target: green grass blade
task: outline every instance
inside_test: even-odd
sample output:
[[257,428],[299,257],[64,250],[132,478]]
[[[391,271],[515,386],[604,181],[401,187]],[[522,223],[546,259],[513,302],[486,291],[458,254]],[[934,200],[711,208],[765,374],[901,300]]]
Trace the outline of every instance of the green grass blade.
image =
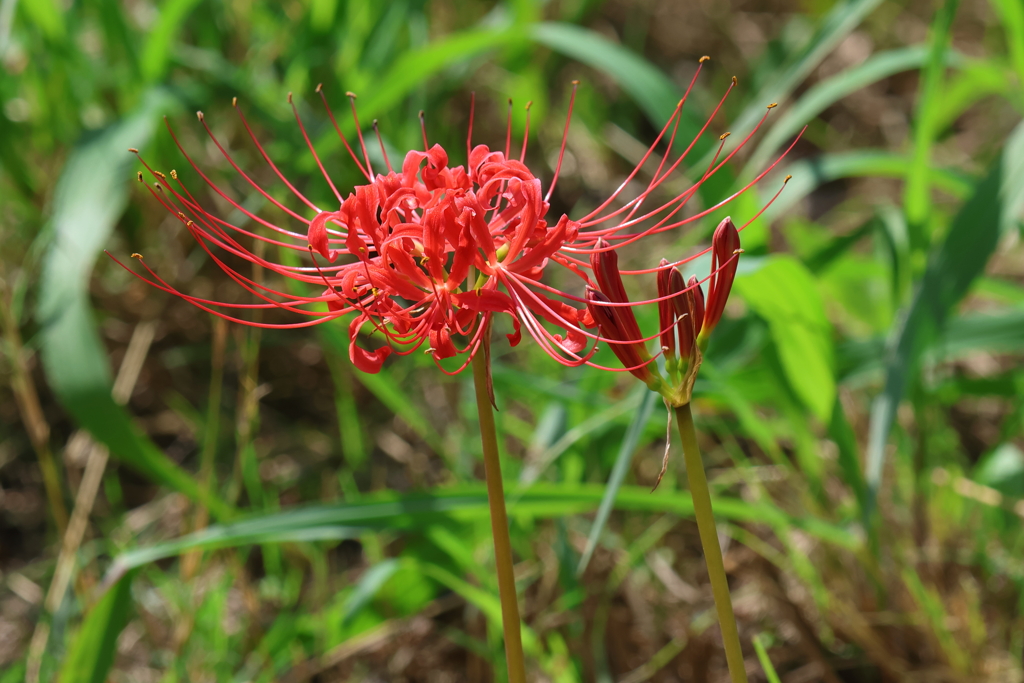
[[[400,102],[407,94],[423,84],[427,78],[452,65],[468,61],[486,52],[522,41],[522,33],[507,27],[494,29],[479,29],[460,32],[443,39],[434,41],[423,47],[403,53],[382,76],[373,82],[372,89],[359,99],[360,117],[368,119],[381,113]],[[342,124],[347,130],[352,124],[343,120]]]
[[[765,211],[765,217],[776,219],[789,213],[797,203],[823,184],[843,178],[866,177],[879,177],[901,179],[907,176],[912,162],[905,155],[878,150],[860,150],[825,154],[813,159],[799,161],[788,166],[786,172],[793,176],[778,199]],[[974,186],[965,174],[950,170],[931,168],[929,172],[929,182],[936,188],[958,198],[968,196]],[[777,191],[777,187],[764,186],[762,190],[761,200],[763,205]]]
[[[922,44],[876,53],[863,62],[813,86],[805,93],[777,119],[761,140],[748,163],[748,168],[755,171],[765,166],[774,152],[800,131],[802,127],[830,106],[849,95],[870,85],[898,73],[919,68],[924,65],[928,56],[928,48]],[[954,56],[950,54],[947,61],[954,62]]]
[[[672,114],[683,92],[658,68],[642,57],[591,30],[569,24],[554,22],[546,22],[532,26],[528,32],[531,39],[559,53],[606,73],[636,101],[656,129],[660,129]],[[686,139],[697,130],[691,117],[687,113],[680,128],[680,137]]]
[[[970,109],[984,99],[995,96],[1011,98],[1019,93],[1020,89],[1010,70],[1004,65],[993,60],[972,59],[961,66],[950,77],[943,89],[942,96],[935,104],[938,110],[934,115],[933,124],[937,136],[941,137]],[[1019,107],[1024,111],[1024,102]],[[954,54],[952,49],[946,54]]]
[[740,116],[736,118],[731,128],[734,134],[746,134],[763,115],[765,106],[770,103],[785,100],[824,59],[833,52],[837,45],[860,24],[866,16],[880,4],[882,0],[846,0],[836,4],[801,50],[788,60],[773,77],[768,78],[766,84],[749,100],[749,105]]
[[31,22],[37,25],[48,38],[55,41],[64,39],[66,34],[66,27],[64,21],[64,14],[59,3],[54,0],[31,0],[20,3],[20,7]]
[[518,500],[519,493],[526,489],[539,479],[550,466],[566,451],[582,439],[588,437],[594,438],[641,404],[643,397],[647,392],[638,387],[636,391],[626,398],[598,411],[593,411],[590,417],[569,429],[554,442],[546,448],[522,470],[518,487],[507,497],[511,501]]
[[1024,106],[1024,5],[1018,0],[990,0],[998,15],[1005,30],[1010,59],[1013,68],[1016,72],[1018,81],[1016,91],[1019,98],[1018,106]]
[[98,335],[88,299],[88,282],[96,258],[108,241],[115,223],[127,205],[130,170],[134,158],[126,148],[145,143],[151,135],[160,109],[166,108],[169,97],[154,89],[133,115],[80,145],[68,159],[57,185],[52,222],[54,234],[43,275],[37,317],[41,325],[42,355],[48,382],[66,409],[119,459],[156,482],[171,487],[204,504],[221,519],[230,511],[224,502],[200,489],[193,477],[176,466],[134,425],[125,410],[116,404],[111,395],[112,382],[106,352]]
[[753,637],[752,641],[759,661],[764,671],[768,683],[781,683],[780,679],[771,661],[767,651],[761,639],[761,633]]
[[[471,584],[438,565],[424,563],[418,566],[423,574],[438,582],[450,590],[462,596],[468,602],[477,607],[487,618],[492,628],[500,629],[502,624],[501,617],[501,604],[497,597],[492,593]],[[542,655],[541,642],[537,635],[530,627],[523,623],[521,629],[523,648],[526,654],[531,658],[535,659]]]
[[347,625],[351,622],[361,609],[371,602],[386,582],[393,576],[400,566],[399,560],[391,558],[374,565],[364,572],[354,587],[353,592],[348,595],[343,606],[343,623]]
[[576,570],[577,576],[582,576],[589,563],[613,506],[645,427],[649,421],[656,402],[656,394],[641,387],[645,394],[641,403],[632,420],[622,441],[603,497],[598,508],[585,548]]
[[[371,374],[354,371],[349,376],[368,390],[383,404],[396,415],[400,417],[433,449],[440,454],[444,452],[442,438],[435,427],[415,403],[410,400],[410,394],[393,378],[389,369],[385,367],[375,374]],[[341,358],[347,359],[349,342],[343,325],[322,325],[317,328],[321,338],[330,351]],[[351,371],[351,364],[345,360],[337,362],[346,364],[342,371]]]
[[[428,494],[395,495],[391,493],[368,495],[357,502],[310,506],[249,516],[229,524],[216,525],[174,540],[129,551],[119,556],[108,571],[113,576],[154,561],[175,556],[190,550],[233,547],[257,544],[353,538],[370,530],[421,530],[436,524],[476,523],[488,519],[489,511],[485,487],[475,484],[448,488]],[[714,497],[715,513],[724,520],[765,524],[773,528],[798,528],[831,544],[851,550],[861,545],[856,535],[844,528],[810,516],[791,517],[770,503],[752,503],[728,497]],[[572,485],[536,483],[509,510],[510,517],[525,519],[549,519],[590,512],[599,507],[607,488],[602,485]],[[684,517],[693,516],[692,502],[687,492],[653,493],[645,487],[621,486],[613,507],[622,510],[669,513]]]
[[931,210],[930,166],[932,144],[937,133],[935,123],[939,112],[938,101],[941,97],[946,66],[946,53],[949,45],[951,29],[959,0],[946,0],[933,22],[927,65],[922,75],[922,81],[915,122],[912,159],[904,190],[904,208],[910,233],[911,252],[920,252],[928,247],[929,238],[925,233],[926,224]]
[[131,595],[130,591],[133,573],[129,573],[118,580],[91,610],[86,617],[72,643],[58,679],[59,683],[104,683],[114,660],[117,639],[127,622],[131,604]]
[[[922,358],[926,363],[948,362],[977,352],[1000,353],[1018,353],[1024,349],[1024,310],[1011,310],[1000,314],[972,314],[950,320],[940,337],[930,344],[922,353]],[[840,380],[845,384],[858,384],[885,369],[885,340],[880,338],[847,342],[837,347],[837,362]]]
[[967,674],[971,667],[971,657],[961,646],[956,634],[951,631],[948,625],[951,616],[946,610],[941,597],[938,591],[925,585],[918,573],[909,566],[902,570],[902,579],[913,599],[924,614],[924,623],[930,628],[943,656],[956,671],[962,675]]
[[981,275],[1004,229],[1020,211],[1024,185],[1024,124],[1019,124],[1010,137],[1002,153],[994,162],[985,178],[978,183],[972,196],[958,212],[943,243],[934,250],[914,299],[907,314],[894,331],[886,363],[886,377],[883,391],[872,406],[869,433],[866,477],[871,495],[869,502],[873,504],[881,482],[886,444],[900,402],[920,360],[923,351],[937,339],[949,313],[966,293],[976,278]]
[[159,17],[146,39],[141,59],[141,72],[148,83],[158,82],[165,74],[173,51],[173,42],[192,10],[199,5],[200,0],[167,0],[159,5]]

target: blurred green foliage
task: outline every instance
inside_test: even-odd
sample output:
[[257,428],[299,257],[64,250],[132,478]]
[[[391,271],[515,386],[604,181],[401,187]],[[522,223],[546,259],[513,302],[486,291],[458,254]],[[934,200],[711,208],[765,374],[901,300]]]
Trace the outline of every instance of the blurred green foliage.
[[[342,325],[299,331],[219,330],[199,311],[134,281],[99,252],[140,253],[172,284],[201,295],[233,291],[202,251],[133,180],[137,164],[126,148],[138,146],[157,169],[185,164],[160,121],[164,114],[186,148],[252,210],[274,215],[209,147],[189,112],[197,109],[259,183],[271,180],[231,106],[234,96],[277,166],[316,202],[330,199],[287,104],[289,93],[339,189],[359,181],[313,91],[319,82],[348,134],[345,91],[356,92],[363,127],[376,118],[391,158],[420,145],[420,110],[430,136],[460,157],[468,121],[469,91],[476,91],[475,139],[502,146],[508,97],[515,140],[521,139],[532,99],[530,167],[551,178],[571,79],[582,80],[553,211],[584,212],[618,184],[670,115],[703,52],[714,56],[687,106],[680,137],[695,135],[735,72],[740,84],[692,155],[693,181],[725,129],[742,140],[772,101],[781,103],[741,156],[700,191],[704,207],[740,189],[805,127],[803,138],[776,173],[728,207],[746,222],[793,175],[782,196],[746,229],[736,298],[712,343],[694,394],[739,604],[741,627],[772,681],[810,665],[829,681],[908,680],[921,672],[964,680],[1020,681],[1024,643],[1024,501],[1024,254],[1020,245],[1024,177],[1024,6],[1016,0],[930,3],[859,0],[754,8],[639,2],[260,0],[0,0],[0,297],[4,378],[23,370],[38,389],[41,411],[13,379],[0,398],[0,493],[0,562],[0,589],[29,602],[29,619],[0,603],[13,646],[0,645],[0,680],[120,680],[151,676],[151,680],[480,680],[503,671],[496,595],[472,401],[465,378],[446,379],[423,357],[402,358],[371,377],[351,370]],[[665,415],[611,373],[557,367],[528,343],[512,351],[496,343],[494,377],[530,666],[546,680],[699,680],[725,667],[703,647],[711,606],[677,457],[657,493],[646,492],[662,462]],[[74,578],[51,606],[24,587],[52,582],[62,541],[47,518],[32,432],[59,452],[81,426],[112,456],[90,516],[93,532],[72,554]],[[113,375],[141,321],[160,321],[130,401],[112,398]],[[57,490],[71,508],[82,489],[84,460],[66,447]],[[693,230],[659,241],[645,253],[689,254],[725,211]]]

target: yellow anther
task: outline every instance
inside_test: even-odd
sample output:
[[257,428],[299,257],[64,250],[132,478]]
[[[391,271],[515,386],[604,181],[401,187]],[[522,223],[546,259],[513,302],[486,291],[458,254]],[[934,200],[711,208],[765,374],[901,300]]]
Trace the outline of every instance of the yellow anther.
[[318,83],[315,89],[315,92],[320,93],[322,90],[323,83]]
[[153,174],[162,179],[162,180],[166,180],[166,175],[161,172],[157,171],[153,171]]
[[768,105],[767,104],[767,109],[772,109],[778,106],[778,102],[774,102]]
[[289,104],[291,104],[293,100],[293,96],[292,92],[288,92],[287,96],[287,100]]
[[702,64],[707,61],[711,59],[709,55],[704,55],[699,59],[699,63]]
[[138,253],[132,253],[131,256],[132,258],[141,260],[143,258],[142,254]]
[[731,135],[731,132],[726,131],[728,132],[726,132],[720,136],[720,141],[723,141]]
[[172,169],[170,172],[171,178],[177,180],[178,176],[176,170]]
[[732,76],[732,82],[733,86],[739,85],[738,84],[738,80],[736,76]]
[[140,183],[143,182],[143,175],[141,171],[140,171],[138,172],[137,173],[137,178]]
[[131,153],[138,154],[139,150],[136,148],[131,147],[127,150]]
[[203,121],[204,119],[204,115],[202,111],[197,111],[196,113],[198,121]]
[[784,181],[784,184],[789,182],[789,181],[792,177],[792,175],[787,175]]
[[350,91],[346,91],[346,96],[350,98],[355,99],[357,98],[357,96],[354,92]]
[[232,99],[232,105],[233,107],[237,107],[237,98],[235,95]]

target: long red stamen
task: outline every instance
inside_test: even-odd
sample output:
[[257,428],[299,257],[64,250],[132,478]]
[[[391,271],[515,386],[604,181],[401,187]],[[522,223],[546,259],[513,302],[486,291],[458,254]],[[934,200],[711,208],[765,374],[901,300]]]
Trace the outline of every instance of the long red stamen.
[[554,174],[550,185],[544,199],[545,202],[549,201],[555,188],[560,172],[562,166],[569,128],[572,116],[577,89],[579,85],[579,81],[573,81],[571,94],[565,123],[557,162]]
[[512,114],[512,109],[513,103],[512,98],[508,99],[507,118],[505,152],[505,159],[509,158],[510,154],[511,146]]
[[338,191],[330,177],[327,173],[309,137],[293,100],[292,92],[289,92],[287,97],[289,105],[291,106],[295,118],[305,142],[317,165],[321,173],[331,189],[337,200],[341,202],[343,198]]
[[380,133],[377,119],[373,119],[372,125],[380,147],[387,168],[389,173],[393,173],[394,171],[388,157],[382,137]]
[[530,111],[533,101],[528,101],[525,107],[526,117],[524,133],[520,157],[519,158],[520,163],[524,163],[526,155],[529,136],[530,122]]
[[368,178],[372,181],[375,176],[368,154],[357,113],[356,102],[356,94],[350,91],[345,93],[349,99],[354,123],[356,127],[357,135],[366,166]]
[[470,106],[466,144],[466,153],[467,164],[470,157],[472,148],[472,140],[473,124],[475,109],[475,91],[471,93]]
[[343,143],[350,157],[354,161],[360,172],[368,181],[372,180],[369,173],[360,161],[340,128],[323,92],[322,83],[316,86],[316,91],[320,96],[334,128],[337,134]]

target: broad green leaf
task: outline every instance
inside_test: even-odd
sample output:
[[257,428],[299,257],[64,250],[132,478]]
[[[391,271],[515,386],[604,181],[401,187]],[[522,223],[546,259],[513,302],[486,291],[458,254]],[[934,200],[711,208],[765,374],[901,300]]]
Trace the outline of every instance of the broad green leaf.
[[779,256],[769,259],[768,263],[753,274],[736,277],[735,287],[753,311],[767,321],[787,378],[795,393],[819,420],[828,421],[835,397],[834,358],[830,325],[826,317],[822,300],[813,277],[801,263],[792,257]]
[[944,241],[933,250],[919,287],[907,313],[894,328],[886,358],[885,387],[872,406],[867,457],[867,480],[873,498],[881,485],[885,448],[898,406],[916,373],[923,351],[936,341],[950,313],[966,293],[976,278],[982,274],[1004,228],[1020,212],[1024,177],[1024,124],[1018,124],[1000,155],[993,163],[986,177],[977,184],[973,194],[956,215]]
[[88,283],[95,260],[109,239],[114,225],[126,206],[133,157],[126,149],[131,145],[143,145],[151,136],[158,112],[171,101],[163,91],[152,90],[134,114],[78,146],[67,161],[56,188],[52,221],[54,236],[45,264],[37,315],[42,328],[42,356],[48,382],[66,409],[99,441],[107,446],[114,456],[159,483],[175,489],[204,504],[220,518],[229,512],[223,501],[202,491],[191,475],[178,468],[132,422],[125,410],[115,403],[111,395],[112,382],[106,351],[99,337],[88,298]]
[[72,643],[59,677],[59,683],[104,683],[114,660],[117,640],[127,622],[131,604],[131,583],[135,573],[129,572],[115,583],[88,613]]

